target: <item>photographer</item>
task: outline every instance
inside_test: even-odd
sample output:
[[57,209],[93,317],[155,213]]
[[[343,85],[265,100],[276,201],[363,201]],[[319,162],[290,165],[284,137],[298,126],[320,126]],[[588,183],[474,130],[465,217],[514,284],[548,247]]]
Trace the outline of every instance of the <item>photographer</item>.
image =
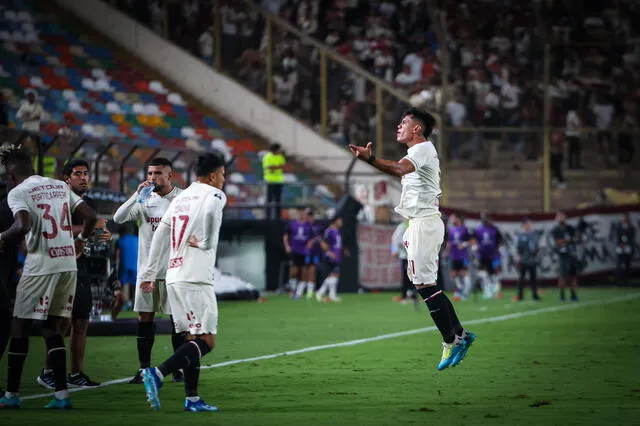
[[[83,253],[77,253],[77,283],[71,319],[70,338],[71,372],[68,376],[67,381],[70,386],[81,387],[96,387],[100,384],[93,381],[83,372],[87,332],[93,307],[93,298],[91,288],[92,281],[95,277],[92,271],[99,271],[100,278],[106,280],[108,273],[108,262],[111,234],[106,227],[106,220],[98,219],[92,236],[88,239]],[[63,169],[63,179],[77,195],[81,196],[90,207],[95,210],[95,202],[85,195],[89,187],[89,166],[87,162],[81,159],[73,159],[66,163]],[[55,389],[55,380],[46,360],[45,368],[37,379],[38,383],[49,389]],[[82,220],[74,214],[71,216],[72,230],[75,237],[82,229]]]
[[616,252],[617,256],[616,269],[616,281],[621,285],[626,286],[630,286],[630,279],[631,263],[633,258],[636,241],[636,231],[631,223],[629,214],[628,212],[624,214],[622,222],[618,225],[616,235]]

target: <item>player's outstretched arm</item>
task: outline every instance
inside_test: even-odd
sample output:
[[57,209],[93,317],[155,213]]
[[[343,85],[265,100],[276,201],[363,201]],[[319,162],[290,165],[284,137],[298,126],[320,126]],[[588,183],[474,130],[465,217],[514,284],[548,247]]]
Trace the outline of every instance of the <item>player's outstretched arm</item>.
[[412,162],[404,158],[399,161],[395,161],[378,158],[372,153],[372,142],[370,142],[364,147],[350,144],[349,149],[356,157],[362,161],[366,162],[381,171],[392,176],[401,177],[416,170]]
[[167,259],[166,253],[170,248],[170,226],[161,220],[153,236],[147,263],[144,268],[140,277],[141,282],[154,282],[156,278],[160,265],[161,259]]

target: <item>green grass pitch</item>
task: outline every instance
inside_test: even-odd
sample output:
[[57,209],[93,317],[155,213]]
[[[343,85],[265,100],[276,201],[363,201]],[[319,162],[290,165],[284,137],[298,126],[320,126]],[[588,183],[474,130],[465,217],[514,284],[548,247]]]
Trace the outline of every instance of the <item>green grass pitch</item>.
[[[456,307],[462,321],[479,336],[462,365],[439,372],[435,369],[441,353],[440,339],[424,306],[401,305],[391,301],[392,294],[346,295],[340,304],[292,301],[283,296],[271,297],[265,304],[234,302],[220,304],[218,347],[203,360],[203,365],[227,363],[221,367],[202,369],[200,392],[207,402],[220,406],[217,413],[183,413],[183,385],[167,382],[161,391],[162,411],[153,413],[147,405],[142,385],[117,384],[71,394],[75,409],[67,412],[52,412],[42,409],[50,397],[46,396],[24,400],[20,410],[0,411],[0,425],[127,425],[242,425],[403,425],[407,424],[468,425],[615,425],[638,424],[640,417],[640,290],[610,288],[606,289],[581,289],[579,303],[559,303],[556,290],[545,290],[543,302],[511,303],[510,293],[502,300],[457,302]],[[98,381],[107,381],[131,376],[138,368],[134,336],[128,337],[89,337],[85,372]],[[44,351],[42,338],[33,338],[23,380],[22,397],[47,393],[34,382],[41,367]],[[170,336],[162,335],[156,338],[153,356],[159,362],[170,354]],[[305,352],[263,359],[246,359],[312,347]],[[0,364],[0,382],[6,377],[6,356]],[[388,334],[424,328],[428,330],[403,334]],[[357,340],[348,345],[324,346]],[[383,335],[378,341],[366,339]]]

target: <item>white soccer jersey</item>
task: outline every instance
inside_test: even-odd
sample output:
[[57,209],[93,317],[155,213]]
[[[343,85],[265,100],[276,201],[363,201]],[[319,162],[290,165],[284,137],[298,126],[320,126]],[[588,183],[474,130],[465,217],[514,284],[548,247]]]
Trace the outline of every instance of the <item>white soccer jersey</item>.
[[[137,203],[138,192],[134,193],[116,212],[113,218],[116,223],[123,223],[129,221],[137,221],[139,226],[139,233],[137,269],[138,271],[136,284],[140,284],[140,277],[149,257],[149,252],[153,235],[159,224],[161,219],[176,196],[183,191],[175,186],[173,190],[164,196],[161,196],[154,192],[149,197],[144,203]],[[158,271],[157,279],[164,279],[166,272],[167,257],[165,257],[161,263],[162,267]],[[168,252],[164,255],[168,256]]]
[[[155,259],[155,253],[169,250],[169,258],[166,279],[167,284],[178,283],[193,283],[213,285],[213,277],[220,226],[221,226],[223,209],[226,203],[226,195],[220,190],[209,185],[198,182],[194,182],[176,198],[162,218],[163,233],[155,236],[152,246],[153,260],[149,262],[143,273],[143,281],[153,281],[156,271],[159,267]],[[187,242],[188,238],[193,235],[200,243],[200,247],[191,247]],[[169,241],[164,241],[166,235]]]
[[83,200],[70,189],[66,183],[50,178],[35,175],[28,178],[9,192],[8,197],[8,204],[14,215],[21,211],[29,212],[31,227],[26,236],[27,254],[23,270],[23,276],[38,276],[64,272],[77,271],[75,252],[74,239],[72,232],[71,214]]
[[401,181],[402,185],[402,191],[399,205],[394,209],[397,213],[408,219],[429,216],[439,213],[439,200],[441,195],[440,182],[440,170],[438,154],[435,147],[432,142],[426,141],[412,146],[408,150],[407,154],[404,158],[410,161],[415,167],[415,171],[403,176]]

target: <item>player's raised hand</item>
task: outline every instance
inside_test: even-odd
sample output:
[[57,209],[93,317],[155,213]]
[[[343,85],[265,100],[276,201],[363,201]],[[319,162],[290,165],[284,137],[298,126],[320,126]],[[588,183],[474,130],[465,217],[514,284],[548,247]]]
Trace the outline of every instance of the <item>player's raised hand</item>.
[[136,192],[139,193],[142,189],[143,188],[150,185],[151,183],[150,181],[146,180],[145,181],[141,183],[138,187]]
[[357,145],[349,144],[349,150],[359,159],[363,161],[367,161],[372,155],[372,146],[373,146],[372,142],[368,142],[365,148]]
[[150,293],[154,290],[155,286],[153,282],[151,281],[145,281],[140,284],[141,291],[145,293]]

